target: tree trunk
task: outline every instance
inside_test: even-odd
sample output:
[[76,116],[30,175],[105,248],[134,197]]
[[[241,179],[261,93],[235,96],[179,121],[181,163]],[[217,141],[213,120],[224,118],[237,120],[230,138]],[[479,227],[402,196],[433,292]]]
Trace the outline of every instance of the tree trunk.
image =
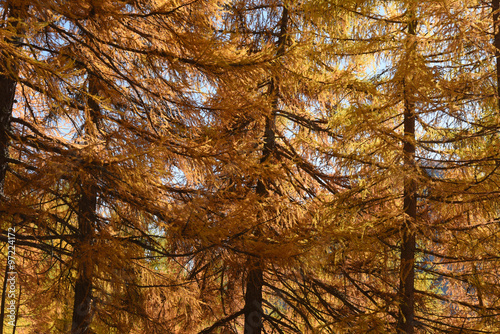
[[[8,167],[10,130],[12,112],[17,82],[11,78],[16,77],[18,73],[18,67],[10,61],[8,60],[8,56],[2,52],[1,57],[1,70],[5,72],[7,68],[12,72],[7,74],[0,74],[0,195],[3,199],[5,195],[4,191],[4,187],[6,172]],[[14,20],[11,24],[14,29],[19,33],[21,33],[20,28],[18,28],[19,23],[18,20],[22,18],[22,13],[28,9],[25,7],[14,6],[8,1],[5,6],[8,11],[8,16]],[[8,40],[8,42],[16,46],[20,45],[22,39],[19,35]]]
[[5,199],[4,185],[6,173],[8,167],[9,151],[10,125],[16,87],[16,82],[5,75],[0,75],[0,195],[1,199]]
[[94,215],[96,208],[96,198],[94,189],[85,189],[81,188],[81,195],[78,205],[78,243],[75,249],[75,256],[77,257],[78,269],[77,280],[75,284],[75,291],[72,322],[72,334],[86,334],[90,333],[90,326],[92,314],[92,288],[93,266],[93,257],[91,250],[94,232]]
[[251,261],[255,267],[251,268],[248,274],[247,279],[245,299],[245,309],[244,313],[245,319],[244,334],[261,334],[262,330],[262,315],[263,317],[262,301],[263,269],[262,271],[261,261],[257,260],[255,261]]
[[[5,74],[0,74],[0,201],[6,201],[5,188],[5,180],[8,167],[10,133],[12,112],[14,101],[17,82],[11,78],[17,76],[18,68],[14,65],[9,63],[4,52],[1,56],[1,69],[4,70],[10,67],[13,71],[10,76]],[[8,264],[6,262],[6,268],[1,301],[0,326],[0,334],[3,334],[4,316],[5,302],[7,271]],[[4,6],[9,10],[9,17],[16,19],[20,19],[22,14],[23,8],[13,6],[8,3]],[[7,42],[17,45],[21,42],[21,37],[15,37]],[[18,21],[13,21],[12,25],[17,31]]]
[[[263,310],[262,303],[263,269],[263,264],[262,259],[249,259],[249,272],[247,278],[245,300],[245,310],[244,314],[245,318],[244,334],[261,334],[262,330],[262,324]],[[260,161],[261,164],[268,160],[273,155],[275,148],[275,134],[274,130],[275,124],[275,112],[277,104],[277,97],[273,102],[273,116],[266,118],[266,124],[264,138],[263,154]],[[264,197],[268,194],[267,184],[260,179],[257,183],[256,191],[259,196]],[[257,238],[262,235],[261,229],[257,228],[254,233]]]
[[8,270],[8,264],[6,263],[4,279],[3,283],[3,287],[1,301],[0,320],[1,320],[0,325],[0,334],[3,334],[4,321],[5,315],[5,310],[6,290],[7,286]]
[[[401,247],[399,281],[399,307],[397,327],[397,333],[403,333],[410,334],[414,333],[414,282],[415,276],[414,267],[416,242],[414,229],[412,226],[415,224],[417,216],[417,204],[415,172],[416,172],[415,151],[415,107],[412,98],[411,89],[408,89],[408,83],[411,81],[406,79],[403,83],[404,87],[404,143],[403,147],[404,165],[405,174],[404,179],[404,215],[403,224],[401,228]],[[410,17],[408,28],[409,35],[416,36],[416,21]],[[412,44],[409,53],[413,52],[414,47]]]
[[[6,199],[4,187],[6,174],[8,168],[9,150],[10,126],[16,86],[16,81],[15,81],[4,75],[0,75],[0,201],[5,201]],[[0,334],[3,334],[4,313],[5,303],[5,282],[4,283],[4,289],[2,293],[0,321]],[[7,271],[4,279],[5,280],[7,279]],[[5,64],[3,64],[2,68],[5,68]],[[6,262],[6,268],[9,266]]]
[[[7,59],[7,55],[3,53],[1,56],[1,68],[4,72],[7,69],[11,69],[12,73],[8,73],[11,75],[0,74],[0,195],[1,199],[5,199],[4,187],[6,172],[8,167],[10,130],[12,113],[17,82],[11,78],[17,76],[18,68]],[[15,30],[18,30],[18,21],[22,16],[23,12],[28,9],[24,7],[13,6],[8,3],[7,5],[9,13],[9,17],[15,19],[11,24]],[[17,36],[7,41],[10,43],[17,46],[21,43],[21,36]]]
[[[261,334],[263,326],[262,320],[263,316],[262,293],[263,281],[263,263],[261,259],[251,259],[249,262],[249,272],[247,277],[244,312],[245,320],[244,334]],[[270,93],[273,98],[272,105],[272,114],[266,117],[266,121],[264,135],[264,144],[260,163],[262,164],[268,161],[275,153],[275,137],[276,115],[279,99],[279,94],[275,79],[271,79]],[[277,57],[283,56],[285,46],[286,36],[288,25],[288,10],[284,5],[281,20],[280,31],[277,43]],[[268,188],[265,180],[258,180],[256,191],[259,196],[264,197],[268,194]],[[254,233],[257,237],[262,234],[259,227]]]
[[[94,258],[92,251],[92,243],[94,242],[95,220],[95,215],[97,204],[97,190],[92,181],[82,180],[78,208],[78,240],[75,249],[75,256],[77,257],[78,269],[78,273],[77,280],[75,284],[75,291],[72,322],[72,334],[85,334],[90,333],[90,327],[92,316],[92,286]],[[84,136],[90,143],[97,135],[97,127],[99,111],[99,103],[89,96],[87,103],[88,107],[84,127]],[[88,90],[90,95],[97,95],[98,92],[95,78],[89,74]]]

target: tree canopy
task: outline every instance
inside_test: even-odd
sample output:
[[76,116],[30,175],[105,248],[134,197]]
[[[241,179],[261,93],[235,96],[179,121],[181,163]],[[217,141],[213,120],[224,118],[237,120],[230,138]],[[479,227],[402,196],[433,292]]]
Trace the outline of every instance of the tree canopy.
[[0,4],[0,270],[3,274],[0,334],[15,333],[235,333],[496,333],[500,331],[499,185],[500,127],[500,1],[242,0],[101,0],[3,0]]

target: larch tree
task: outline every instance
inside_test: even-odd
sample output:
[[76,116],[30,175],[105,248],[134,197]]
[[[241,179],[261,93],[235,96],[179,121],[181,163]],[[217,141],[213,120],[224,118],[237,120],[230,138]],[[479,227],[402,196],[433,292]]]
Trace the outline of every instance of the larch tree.
[[[348,65],[365,60],[365,69],[359,68],[356,75],[363,77],[345,84],[352,89],[329,117],[333,131],[341,140],[332,140],[319,150],[330,150],[332,159],[349,180],[343,191],[333,196],[323,220],[325,224],[331,219],[328,232],[332,240],[330,254],[324,259],[331,259],[336,265],[329,269],[337,274],[327,278],[322,287],[351,313],[344,317],[334,313],[335,307],[325,312],[339,328],[349,326],[359,331],[376,330],[398,330],[403,332],[443,326],[442,320],[450,310],[443,307],[439,316],[432,314],[445,297],[438,283],[444,280],[436,271],[428,270],[429,266],[440,266],[434,257],[438,249],[446,248],[446,242],[440,238],[465,222],[458,206],[452,202],[461,196],[458,191],[451,191],[450,184],[456,184],[456,172],[464,161],[456,162],[457,150],[447,150],[447,141],[465,143],[468,138],[460,127],[468,125],[457,121],[458,115],[448,110],[456,107],[456,92],[451,91],[447,76],[454,70],[443,63],[465,53],[459,53],[463,41],[457,42],[449,33],[464,27],[448,11],[459,12],[461,3],[427,3],[421,6],[411,1],[405,4],[388,2],[381,6],[372,6],[368,3],[343,3],[334,8],[353,14],[356,25],[351,27],[347,36],[330,36],[347,45],[338,52],[346,56]],[[461,325],[449,319],[449,330],[454,330]],[[375,75],[369,75],[371,66],[375,66]],[[412,326],[412,308],[416,311],[415,319]],[[447,257],[457,250],[449,247]],[[448,299],[452,303],[459,304],[464,301]],[[471,112],[464,107],[462,115]],[[444,231],[438,237],[435,230]],[[447,194],[439,198],[435,194]]]
[[[99,256],[99,244],[93,236],[98,230],[97,218],[100,222],[110,219],[104,211],[104,202],[125,225],[129,225],[135,235],[125,235],[107,241],[115,243],[129,239],[131,243],[148,248],[139,238],[148,238],[150,226],[156,221],[165,220],[166,214],[161,205],[168,205],[168,199],[158,197],[163,193],[182,194],[187,190],[163,184],[165,180],[172,180],[171,172],[175,166],[162,170],[168,163],[177,163],[175,156],[197,154],[187,141],[183,142],[179,137],[188,140],[184,133],[175,131],[176,122],[167,102],[170,98],[172,105],[188,112],[191,107],[183,99],[183,90],[191,83],[183,67],[197,65],[195,60],[184,58],[180,63],[175,60],[183,56],[182,38],[194,38],[194,34],[188,31],[166,51],[167,40],[154,39],[150,31],[159,27],[168,30],[172,27],[171,19],[190,24],[183,16],[187,11],[175,7],[171,10],[144,7],[135,12],[124,8],[125,4],[97,7],[89,3],[71,3],[69,7],[46,3],[46,9],[47,29],[39,35],[47,37],[28,44],[34,52],[45,51],[45,62],[60,67],[71,75],[50,77],[53,67],[42,68],[39,78],[25,74],[23,83],[40,96],[41,104],[26,104],[28,112],[25,118],[17,118],[21,129],[19,137],[24,141],[18,146],[30,163],[42,162],[30,168],[37,173],[27,174],[23,181],[41,189],[46,194],[39,197],[48,200],[40,210],[32,210],[33,229],[41,228],[51,234],[62,228],[77,238],[76,242],[66,235],[43,236],[41,240],[60,239],[62,248],[75,244],[76,253],[90,255],[75,262],[81,262],[76,281],[74,331],[88,331],[89,320],[90,290],[96,277],[88,274],[93,271],[98,259],[104,260],[105,252]],[[84,125],[86,137],[81,144],[46,135],[37,124],[45,117],[69,122],[78,135]],[[95,124],[94,116],[108,128],[105,140],[107,147],[103,154],[93,150],[96,146],[88,132]],[[116,44],[114,33],[124,33],[123,26],[136,35],[138,44]],[[153,63],[178,63],[166,72],[157,72],[161,68]],[[90,30],[83,24],[94,15],[100,19]],[[108,36],[98,35],[103,24],[111,23]],[[138,209],[151,220],[144,222],[136,219],[142,215],[132,213]],[[103,99],[94,84],[101,80],[100,88],[107,87]],[[97,183],[99,188],[99,212],[96,211],[96,197],[94,187]],[[41,242],[38,246],[52,254],[55,249]],[[82,79],[81,70],[91,70],[87,81]],[[90,189],[77,179],[79,175],[89,181]],[[181,27],[170,35],[174,40],[185,27]],[[166,253],[155,246],[151,246],[146,251]],[[61,262],[66,263],[68,252],[63,248]],[[148,178],[141,180],[147,168],[152,171]],[[130,84],[117,90],[119,80]],[[132,22],[146,30],[135,32]],[[111,17],[121,16],[122,20],[112,22]],[[137,55],[146,56],[145,61],[138,60]],[[96,116],[101,107],[107,112]],[[129,69],[136,77],[127,77]],[[153,157],[152,150],[162,153]],[[133,212],[127,217],[125,213],[127,209]],[[166,121],[174,121],[165,127]],[[69,92],[71,99],[64,97]],[[162,100],[165,94],[171,95]],[[187,113],[181,117],[189,118]]]
[[[265,328],[299,333],[303,329],[313,330],[315,324],[308,323],[309,313],[301,310],[308,307],[302,300],[295,298],[293,290],[297,287],[295,274],[301,271],[304,259],[302,255],[315,244],[319,231],[315,227],[314,206],[317,210],[315,191],[323,187],[332,192],[336,187],[335,171],[328,170],[324,171],[317,164],[317,156],[306,137],[308,135],[321,137],[329,132],[325,119],[313,114],[319,86],[332,84],[331,69],[325,64],[304,61],[303,55],[314,56],[321,62],[320,51],[314,52],[314,25],[310,25],[303,13],[307,10],[301,4],[292,2],[248,4],[238,2],[233,4],[228,20],[222,32],[235,40],[239,48],[251,56],[272,55],[268,65],[263,67],[248,65],[247,74],[257,73],[260,77],[250,90],[244,86],[238,90],[220,85],[211,105],[221,115],[228,114],[229,122],[218,121],[227,129],[220,130],[237,144],[230,166],[224,160],[217,177],[229,183],[219,188],[218,196],[233,199],[226,207],[225,212],[233,205],[234,212],[249,213],[240,206],[254,207],[247,216],[237,216],[247,223],[240,227],[236,225],[229,227],[234,236],[228,235],[227,241],[222,238],[221,247],[226,248],[228,257],[234,252],[249,255],[245,302],[242,312],[247,312],[243,331],[259,331]],[[237,310],[204,331],[208,332],[231,321],[240,314]],[[274,159],[265,160],[254,152],[270,154],[271,146],[274,150]],[[231,97],[232,108],[223,105],[226,94]],[[245,103],[239,107],[247,112],[240,116],[235,101]],[[244,81],[243,72],[235,80]],[[243,93],[244,101],[234,98]],[[264,325],[259,325],[260,315]],[[248,244],[240,243],[246,239]],[[285,19],[288,23],[284,30]],[[323,76],[318,75],[324,69]]]

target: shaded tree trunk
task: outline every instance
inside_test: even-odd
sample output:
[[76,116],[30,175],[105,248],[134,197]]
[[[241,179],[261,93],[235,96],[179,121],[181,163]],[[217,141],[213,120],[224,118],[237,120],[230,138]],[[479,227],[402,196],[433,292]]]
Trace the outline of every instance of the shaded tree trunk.
[[[9,146],[11,123],[12,112],[14,101],[16,86],[16,82],[7,76],[5,75],[0,75],[0,201],[6,200],[5,190],[4,189],[6,173],[8,168],[9,150]],[[6,286],[4,281],[1,303],[0,326],[0,334],[3,334],[3,330]],[[5,68],[5,60],[2,67]],[[4,278],[5,281],[7,279],[7,275]],[[8,266],[6,262],[6,268]]]
[[244,313],[245,319],[244,334],[260,334],[262,331],[262,318],[263,316],[262,299],[263,273],[262,262],[259,260],[251,261],[253,267],[250,268],[247,278],[245,300],[245,306]]
[[[410,334],[414,333],[414,299],[415,289],[414,285],[415,275],[414,269],[416,242],[414,228],[411,227],[416,223],[417,213],[417,198],[416,193],[417,187],[414,173],[416,172],[415,151],[415,107],[412,99],[412,95],[408,88],[409,81],[405,77],[404,86],[404,136],[403,155],[405,175],[404,178],[404,213],[403,224],[401,228],[401,249],[399,279],[399,303],[400,301],[397,323],[397,333],[403,333]],[[416,36],[416,21],[410,17],[408,28],[409,35]],[[411,49],[415,48],[412,44]],[[415,50],[409,50],[410,53]]]
[[[1,70],[4,71],[8,68],[12,69],[14,73],[4,74],[0,74],[0,201],[6,200],[5,189],[5,180],[8,167],[9,153],[9,147],[12,113],[17,82],[11,78],[17,76],[18,68],[13,64],[9,64],[6,53],[1,53]],[[0,326],[0,334],[3,334],[3,329],[5,312],[7,269],[8,265],[6,262],[6,268],[1,301]],[[8,2],[5,6],[9,12],[8,16],[14,19],[21,19],[22,11],[27,9],[13,6]],[[17,36],[7,42],[17,45],[21,42],[21,37]],[[13,21],[12,26],[18,31],[18,21]]]
[[[9,146],[11,123],[12,112],[17,82],[11,78],[17,76],[17,67],[9,62],[7,55],[3,52],[1,62],[1,68],[3,71],[9,68],[13,69],[14,73],[8,73],[11,75],[0,74],[0,197],[5,198],[4,187],[6,172],[8,167],[9,151]],[[15,19],[19,19],[21,9],[16,7],[9,6],[9,16]],[[19,44],[21,41],[20,37],[12,39],[9,42],[15,45]],[[12,26],[17,29],[18,21],[13,21]]]
[[[72,323],[72,334],[86,334],[91,333],[90,328],[92,317],[92,301],[94,256],[92,250],[92,245],[94,241],[97,201],[97,190],[92,181],[82,180],[78,205],[78,237],[77,244],[75,248],[75,255],[77,259],[78,269],[78,274],[75,286],[75,290]],[[86,115],[84,127],[84,135],[87,141],[92,141],[97,135],[97,128],[99,111],[99,104],[90,96],[87,102],[88,106],[88,112]],[[89,75],[88,92],[93,96],[98,93],[95,78]]]
[[[249,267],[249,272],[247,277],[244,314],[245,318],[244,334],[261,334],[263,326],[262,317],[263,319],[263,304],[262,289],[264,281],[263,274],[263,263],[261,259],[251,259]],[[260,163],[263,164],[275,155],[275,139],[276,115],[279,99],[279,94],[275,79],[272,79],[270,85],[271,96],[273,96],[272,107],[272,114],[266,118],[264,137],[264,144]],[[277,46],[277,56],[279,57],[284,54],[285,43],[288,26],[288,9],[283,5],[283,9]],[[256,191],[259,196],[265,197],[268,193],[268,189],[266,180],[258,180]],[[258,237],[261,233],[260,228],[255,233]]]
[[[244,313],[245,319],[244,334],[261,334],[262,330],[262,320],[263,314],[262,299],[263,275],[263,263],[261,259],[249,259],[249,270],[246,285],[245,302]],[[278,103],[277,98],[273,101],[273,116],[266,118],[266,122],[264,140],[263,154],[260,161],[261,164],[268,160],[273,155],[275,148],[275,111]],[[260,179],[257,183],[256,193],[260,196],[265,197],[268,193],[267,184]],[[258,227],[254,233],[257,237],[262,235],[261,229]]]
[[8,268],[8,264],[6,263],[5,271],[4,275],[3,286],[1,301],[0,320],[1,320],[0,325],[0,334],[3,334],[4,321],[5,315],[5,310],[6,290],[7,286]]
[[92,187],[88,189],[81,188],[81,194],[78,205],[78,243],[75,249],[75,256],[77,257],[78,269],[77,279],[75,285],[75,291],[72,322],[72,334],[85,334],[90,333],[90,326],[92,315],[92,288],[93,266],[93,256],[91,250],[94,232],[94,225],[96,205],[96,198],[95,191]]
[[9,151],[9,143],[12,112],[16,87],[16,82],[10,78],[4,75],[0,75],[0,195],[3,200],[5,197],[4,187],[6,172],[8,167]]
[[[0,195],[2,199],[5,198],[4,187],[6,172],[8,167],[9,151],[9,146],[11,123],[12,112],[14,101],[17,82],[12,78],[17,76],[18,72],[18,67],[10,61],[8,56],[2,51],[1,58],[1,66],[0,68],[2,72],[8,69],[11,73],[0,74]],[[13,19],[11,26],[19,33],[21,33],[18,20],[21,19],[23,12],[27,10],[26,6],[21,7],[12,5],[8,1],[5,6],[8,8],[8,16]],[[19,46],[21,39],[20,35],[8,40],[8,42],[14,45]]]
[[[250,259],[249,264],[249,272],[247,278],[245,300],[245,321],[244,334],[260,334],[262,331],[262,324],[263,310],[262,305],[263,297],[262,299],[263,275],[263,264],[261,259]],[[266,124],[264,140],[263,155],[260,161],[261,165],[263,163],[271,157],[275,148],[275,135],[274,131],[275,121],[274,108],[272,117],[266,119]],[[259,179],[256,190],[257,194],[264,197],[268,194],[266,183]],[[262,234],[260,228],[257,228],[254,235],[259,236]]]

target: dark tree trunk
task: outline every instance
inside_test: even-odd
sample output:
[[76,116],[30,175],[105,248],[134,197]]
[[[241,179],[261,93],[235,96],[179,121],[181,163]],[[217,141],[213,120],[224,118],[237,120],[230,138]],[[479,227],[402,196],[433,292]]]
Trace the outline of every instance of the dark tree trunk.
[[8,167],[9,151],[10,127],[13,106],[16,87],[16,82],[5,75],[0,75],[0,193],[1,199],[5,198],[4,186],[6,173]]
[[[5,196],[4,187],[6,172],[8,167],[10,132],[11,120],[17,82],[12,79],[17,76],[18,68],[3,51],[0,55],[1,66],[0,69],[4,74],[0,74],[0,195],[2,200]],[[27,9],[24,7],[22,8],[10,5],[9,2],[5,5],[9,12],[8,16],[15,20],[11,23],[14,29],[18,30],[18,20],[21,19],[23,12]],[[14,45],[19,45],[21,39],[20,35],[8,40],[8,42]],[[5,72],[8,68],[11,72],[6,74]]]
[[[17,67],[13,64],[8,64],[7,55],[3,52],[0,56],[1,65],[0,68],[3,71],[10,67],[13,72],[11,73],[0,74],[0,201],[6,201],[5,188],[5,180],[8,167],[10,134],[11,126],[11,120],[17,82],[11,78],[17,77]],[[0,334],[3,334],[3,329],[5,313],[4,313],[6,297],[6,291],[7,269],[8,265],[6,262],[6,268],[1,301],[0,326]],[[9,11],[9,17],[16,19],[20,19],[22,14],[23,8],[15,7],[7,3],[3,9]],[[21,37],[15,37],[7,42],[17,45],[21,42]],[[18,21],[13,21],[12,26],[17,29]]]
[[3,334],[4,321],[5,317],[5,310],[6,290],[7,286],[8,270],[8,264],[6,263],[4,279],[3,283],[3,287],[1,301],[0,320],[1,320],[0,325],[0,334]]
[[[14,101],[16,86],[16,82],[5,75],[0,75],[0,201],[6,200],[5,190],[4,189],[6,173],[8,168],[9,151],[10,131],[12,112]],[[3,334],[4,311],[5,305],[5,283],[4,285],[4,289],[2,293],[0,321],[0,334]],[[5,68],[5,64],[3,64],[2,68]],[[7,280],[7,276],[3,279]]]
[[[262,324],[263,310],[262,303],[263,269],[263,264],[262,259],[249,259],[249,270],[246,283],[245,304],[244,314],[245,318],[244,334],[261,334],[262,330]],[[275,108],[278,102],[276,98],[273,108],[273,116],[267,118],[264,139],[263,154],[260,161],[261,164],[268,160],[272,155],[275,149],[275,134],[274,130],[275,124]],[[267,196],[268,192],[267,186],[265,182],[258,180],[256,191],[259,196],[263,197]],[[261,236],[262,233],[259,227],[254,232],[256,237]]]
[[[260,259],[251,259],[249,262],[249,270],[246,283],[245,304],[244,313],[245,319],[244,334],[261,334],[263,327],[263,304],[262,289],[264,281],[263,274],[263,261]],[[260,163],[263,164],[275,155],[275,137],[276,113],[278,106],[279,94],[275,79],[272,79],[270,85],[270,92],[273,97],[272,106],[272,114],[266,117],[266,121],[264,135],[264,144]],[[279,37],[277,43],[277,56],[279,57],[284,54],[287,29],[288,27],[288,10],[284,5],[281,20]],[[264,197],[268,194],[267,180],[258,180],[256,191],[259,196]],[[254,235],[261,236],[261,229],[258,227]]]
[[[401,230],[401,247],[399,281],[399,300],[400,304],[398,314],[397,333],[414,334],[414,295],[415,291],[414,282],[415,276],[414,267],[416,242],[414,229],[412,226],[415,224],[417,216],[417,200],[416,191],[417,189],[415,177],[416,170],[415,153],[415,107],[412,101],[412,96],[411,89],[408,89],[408,83],[405,78],[404,87],[404,143],[403,147],[404,165],[405,174],[404,179],[404,221]],[[416,21],[411,18],[407,28],[410,35],[416,35]],[[410,53],[415,50],[409,50]]]
[[[92,181],[82,180],[78,208],[78,239],[75,249],[75,255],[78,266],[78,274],[75,289],[72,323],[72,334],[86,334],[91,333],[90,328],[92,317],[92,301],[94,256],[91,249],[95,238],[96,220],[95,214],[97,206],[97,190]],[[92,141],[97,135],[98,117],[100,112],[98,102],[91,98],[87,101],[88,107],[84,127],[84,135],[87,141]],[[88,90],[92,96],[98,95],[98,91],[95,77],[89,75]]]
[[261,261],[251,261],[255,267],[250,269],[247,278],[245,301],[245,313],[244,311],[245,319],[244,334],[261,334],[262,330],[262,315],[263,317],[262,300],[263,272],[261,265]]
[[78,266],[77,280],[75,284],[75,291],[72,322],[72,334],[86,334],[90,333],[90,326],[92,315],[92,288],[93,266],[93,256],[91,250],[94,232],[94,227],[96,204],[96,198],[94,189],[85,189],[81,188],[81,195],[78,205],[78,240],[75,249],[75,255]]

